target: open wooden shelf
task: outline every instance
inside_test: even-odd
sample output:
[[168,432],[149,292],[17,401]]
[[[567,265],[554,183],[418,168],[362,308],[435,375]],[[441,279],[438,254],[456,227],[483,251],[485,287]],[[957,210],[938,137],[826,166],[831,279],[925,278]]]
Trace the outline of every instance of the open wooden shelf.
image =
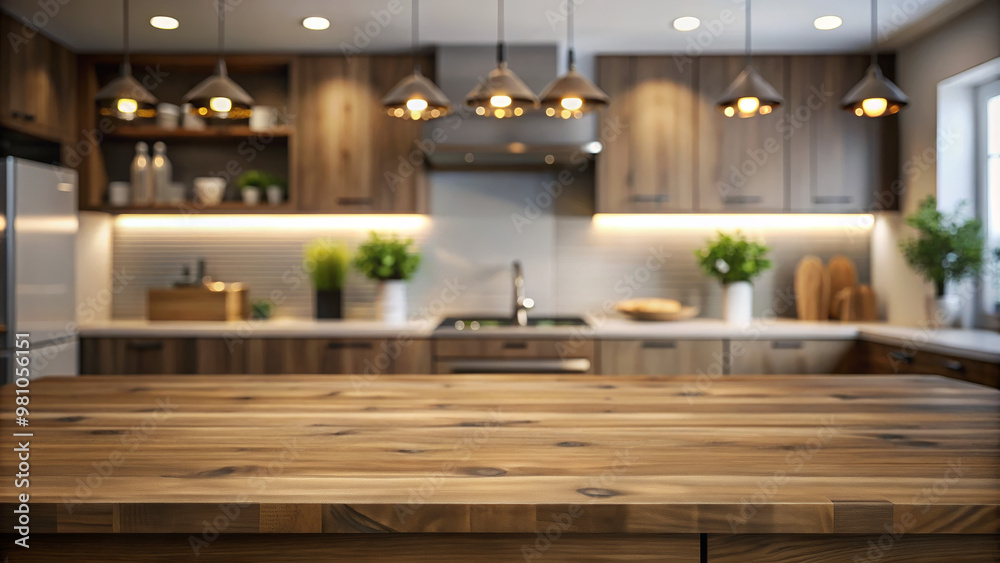
[[289,138],[293,133],[292,129],[284,126],[263,130],[253,130],[247,125],[208,126],[202,130],[180,128],[172,129],[166,129],[153,125],[122,125],[105,135],[107,139],[135,140],[150,139],[196,139],[217,140],[272,136],[276,138]]

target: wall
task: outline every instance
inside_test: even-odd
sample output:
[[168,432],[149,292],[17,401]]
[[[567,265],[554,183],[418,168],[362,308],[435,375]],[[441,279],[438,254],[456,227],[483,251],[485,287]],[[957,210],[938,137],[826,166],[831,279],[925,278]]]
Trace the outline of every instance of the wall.
[[[344,225],[350,221],[377,222],[379,228],[413,236],[424,251],[424,263],[409,289],[411,315],[424,316],[460,312],[508,314],[512,306],[511,261],[523,261],[527,295],[537,301],[536,314],[571,314],[598,313],[606,300],[618,300],[630,296],[664,296],[701,307],[704,317],[721,316],[720,288],[698,271],[692,252],[719,228],[729,229],[744,219],[730,215],[718,220],[695,218],[697,224],[675,227],[677,219],[661,215],[657,225],[643,227],[607,225],[591,217],[593,192],[589,176],[579,177],[554,200],[544,188],[555,176],[541,173],[489,172],[436,172],[431,175],[431,216],[427,219],[349,218],[315,226],[308,215],[273,229],[265,226],[268,217],[249,217],[250,225],[238,228],[207,227],[196,222],[157,227],[155,221],[186,221],[182,217],[155,218],[145,223],[120,218],[115,226],[114,269],[135,278],[115,297],[115,318],[144,317],[146,289],[167,286],[180,276],[181,266],[206,257],[209,275],[223,280],[248,282],[253,299],[275,295],[282,299],[277,312],[284,316],[312,316],[312,293],[299,271],[302,245],[316,237],[330,236],[356,244],[366,236],[366,227]],[[818,218],[808,218],[804,225],[795,227],[779,224],[744,229],[748,234],[765,240],[773,249],[774,268],[755,285],[755,310],[760,315],[772,308],[776,296],[790,298],[795,263],[807,252],[826,258],[839,253],[851,257],[858,265],[861,282],[869,281],[870,230],[841,226],[820,227]],[[355,275],[347,283],[347,316],[371,317],[373,285]],[[783,316],[794,316],[794,305],[788,302],[774,309]]]
[[[903,215],[912,212],[927,195],[936,195],[945,202],[955,200],[948,192],[950,185],[938,184],[938,162],[952,148],[974,143],[971,132],[957,123],[939,123],[939,83],[969,69],[1000,56],[1000,1],[986,0],[899,49],[896,60],[897,83],[911,99],[911,104],[900,113],[900,159],[904,184],[900,208]],[[898,242],[913,235],[898,214],[880,217],[880,227],[875,230],[872,253],[874,266],[873,280],[889,322],[904,325],[919,325],[926,320],[925,302],[933,290],[899,258]]]

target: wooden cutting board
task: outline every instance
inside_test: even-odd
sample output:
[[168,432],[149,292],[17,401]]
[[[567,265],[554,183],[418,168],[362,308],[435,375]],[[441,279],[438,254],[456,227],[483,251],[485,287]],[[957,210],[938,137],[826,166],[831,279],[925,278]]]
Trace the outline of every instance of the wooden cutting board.
[[840,318],[839,314],[841,307],[833,305],[832,301],[835,300],[842,290],[853,288],[857,285],[857,271],[855,265],[851,259],[842,255],[838,255],[831,258],[826,268],[829,276],[830,283],[829,298],[831,301],[828,311],[831,318]]
[[843,288],[834,296],[831,302],[831,316],[846,322],[868,322],[877,320],[877,313],[874,294],[870,287],[865,285],[848,288]]
[[862,285],[857,288],[859,294],[860,306],[859,316],[858,320],[862,321],[871,322],[878,320],[878,315],[875,294],[869,285]]
[[826,320],[829,315],[828,309],[830,302],[830,280],[820,258],[809,255],[802,258],[798,264],[795,273],[794,286],[796,302],[797,316],[799,320]]

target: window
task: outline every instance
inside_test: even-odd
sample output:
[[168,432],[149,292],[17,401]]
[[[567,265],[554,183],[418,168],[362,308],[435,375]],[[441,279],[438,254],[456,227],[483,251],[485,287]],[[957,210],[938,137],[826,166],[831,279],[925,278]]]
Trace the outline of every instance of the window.
[[986,231],[988,256],[987,282],[983,292],[985,310],[989,313],[1000,313],[1000,266],[994,253],[996,248],[1000,248],[1000,80],[980,87],[978,110],[981,125],[979,157],[982,163],[980,167],[981,175],[980,207]]

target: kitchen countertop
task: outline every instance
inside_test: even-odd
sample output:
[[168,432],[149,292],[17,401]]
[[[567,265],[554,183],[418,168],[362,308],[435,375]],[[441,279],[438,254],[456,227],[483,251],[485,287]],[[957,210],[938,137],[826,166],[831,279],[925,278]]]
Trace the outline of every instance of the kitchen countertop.
[[[694,377],[620,376],[610,386],[586,376],[526,375],[398,376],[374,379],[359,387],[350,377],[287,375],[281,377],[161,376],[42,379],[31,383],[31,429],[35,434],[30,455],[32,532],[201,534],[220,508],[239,501],[241,515],[226,532],[298,532],[529,533],[553,523],[549,515],[577,505],[572,524],[577,533],[881,534],[902,518],[908,534],[1000,534],[1000,475],[1000,391],[936,376],[733,376],[710,382]],[[17,447],[13,424],[14,386],[2,387],[0,449],[10,452]],[[125,457],[81,496],[81,485],[112,452]],[[0,481],[0,504],[8,516],[19,491],[11,478]],[[135,448],[125,446],[152,417],[156,420]],[[17,474],[15,456],[2,457],[0,472]]]
[[811,322],[786,319],[755,319],[746,326],[732,325],[713,319],[697,319],[680,322],[638,322],[625,319],[607,319],[592,326],[509,328],[474,331],[447,329],[435,332],[439,320],[414,321],[396,325],[364,320],[275,319],[266,321],[218,322],[119,320],[81,326],[79,331],[83,337],[160,337],[325,338],[491,338],[559,338],[708,340],[713,339],[748,340],[846,340],[861,339],[897,346],[960,356],[981,361],[1000,363],[1000,334],[982,330],[932,329],[872,323]]

